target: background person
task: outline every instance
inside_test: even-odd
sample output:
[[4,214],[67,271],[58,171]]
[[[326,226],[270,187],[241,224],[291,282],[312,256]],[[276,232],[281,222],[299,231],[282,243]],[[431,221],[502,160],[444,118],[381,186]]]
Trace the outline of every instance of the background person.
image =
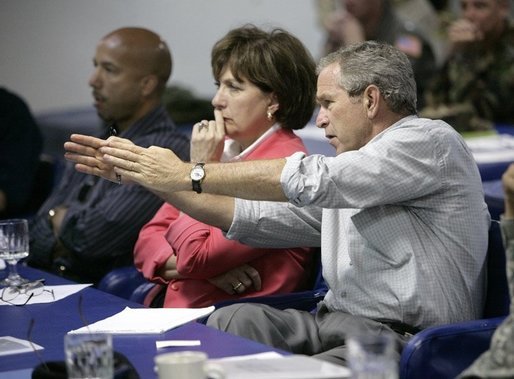
[[[211,56],[212,70],[218,89],[211,103],[223,122],[205,121],[193,127],[191,150],[192,162],[239,161],[288,156],[298,151],[306,152],[305,146],[292,130],[302,128],[311,117],[315,104],[315,63],[300,41],[284,30],[274,29],[268,33],[256,27],[249,25],[231,31],[214,45]],[[147,279],[166,286],[164,307],[203,307],[224,300],[242,297],[267,295],[307,289],[308,280],[312,271],[312,254],[308,248],[268,249],[253,248],[227,239],[221,230],[198,221],[165,202],[149,223],[142,228],[134,250],[135,265]],[[147,297],[146,303],[151,304],[158,288]]]
[[[133,247],[140,229],[152,216],[162,204],[162,200],[143,188],[122,186],[117,183],[104,182],[77,172],[69,165],[65,170],[61,181],[40,209],[30,226],[30,252],[28,263],[33,266],[52,271],[78,281],[96,283],[113,267],[131,264]],[[104,37],[98,43],[93,61],[95,67],[89,81],[99,116],[121,136],[144,146],[158,145],[172,149],[185,160],[189,158],[189,139],[177,130],[161,103],[161,97],[171,72],[171,55],[165,43],[158,35],[146,29],[129,27],[115,30]]]
[[344,365],[346,336],[360,329],[373,334],[393,333],[399,351],[414,332],[430,326],[479,318],[483,312],[486,249],[490,218],[484,199],[481,180],[475,161],[461,136],[445,122],[416,117],[415,83],[411,65],[406,55],[390,45],[369,41],[340,50],[323,59],[318,66],[317,99],[321,107],[316,122],[338,154],[334,157],[296,153],[286,159],[265,160],[205,165],[201,196],[192,192],[191,163],[181,162],[171,151],[157,147],[141,148],[126,140],[115,137],[105,141],[89,136],[73,135],[65,145],[67,158],[77,163],[76,170],[116,181],[116,174],[121,174],[125,183],[137,183],[150,189],[192,217],[228,231],[227,237],[255,246],[320,246],[324,279],[330,289],[314,314],[289,309],[284,311],[263,305],[242,304],[221,308],[210,316],[208,325],[295,353],[306,354]]
[[514,109],[509,102],[514,93],[514,24],[509,18],[510,0],[461,0],[460,4],[462,16],[451,24],[448,29],[448,36],[451,46],[451,52],[444,66],[434,78],[426,92],[426,108],[422,109],[421,114],[430,117],[445,119],[459,131],[485,130],[492,129],[494,124],[514,124]]
[[336,10],[323,20],[323,25],[326,31],[325,54],[335,51],[340,48],[368,40],[375,40],[388,43],[396,47],[407,55],[413,67],[417,88],[418,103],[421,107],[423,100],[423,93],[430,78],[435,71],[436,61],[433,49],[427,38],[416,26],[413,22],[406,22],[400,18],[389,0],[335,0]]
[[23,216],[31,210],[29,206],[31,201],[36,173],[38,166],[43,144],[42,135],[26,102],[20,97],[4,88],[0,88],[0,219],[4,219]]

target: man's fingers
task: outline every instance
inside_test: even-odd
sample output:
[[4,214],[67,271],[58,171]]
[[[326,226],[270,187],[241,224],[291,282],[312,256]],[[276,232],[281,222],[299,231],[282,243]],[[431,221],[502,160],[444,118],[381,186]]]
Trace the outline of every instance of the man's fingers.
[[87,146],[72,142],[65,142],[64,147],[65,151],[68,152],[74,153],[91,156],[95,156],[95,155],[97,151],[95,148]]

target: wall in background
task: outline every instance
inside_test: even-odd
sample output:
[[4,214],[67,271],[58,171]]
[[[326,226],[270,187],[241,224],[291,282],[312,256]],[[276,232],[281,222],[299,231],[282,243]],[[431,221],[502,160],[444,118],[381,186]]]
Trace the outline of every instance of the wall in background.
[[319,58],[323,35],[318,25],[315,0],[0,0],[0,84],[24,97],[35,112],[92,104],[91,92],[87,82],[92,70],[92,60],[97,41],[111,30],[123,26],[139,26],[146,27],[158,33],[169,43],[174,59],[174,67],[170,83],[186,85],[198,95],[211,97],[215,89],[210,69],[210,52],[212,45],[230,29],[250,21],[260,27],[281,26],[299,37],[312,53],[315,59]]

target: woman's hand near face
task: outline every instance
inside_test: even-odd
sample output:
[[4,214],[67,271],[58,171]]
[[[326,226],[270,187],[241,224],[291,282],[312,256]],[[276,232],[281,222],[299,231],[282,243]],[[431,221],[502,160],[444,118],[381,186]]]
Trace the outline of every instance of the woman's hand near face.
[[214,113],[215,117],[215,121],[203,121],[194,125],[192,130],[190,154],[191,160],[193,162],[207,162],[220,161],[223,152],[225,137],[225,127],[222,115],[220,110],[215,110]]

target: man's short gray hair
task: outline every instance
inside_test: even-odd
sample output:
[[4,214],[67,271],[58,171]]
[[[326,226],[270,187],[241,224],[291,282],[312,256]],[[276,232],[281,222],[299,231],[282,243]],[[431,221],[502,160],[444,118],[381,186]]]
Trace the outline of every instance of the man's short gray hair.
[[411,64],[406,55],[394,47],[390,45],[373,41],[368,41],[342,48],[321,59],[317,67],[318,74],[326,67],[334,63],[338,63],[341,70],[341,76],[339,84],[350,96],[361,96],[366,88],[370,85],[374,85],[378,87],[388,106],[393,112],[404,115],[416,114],[416,85]]

